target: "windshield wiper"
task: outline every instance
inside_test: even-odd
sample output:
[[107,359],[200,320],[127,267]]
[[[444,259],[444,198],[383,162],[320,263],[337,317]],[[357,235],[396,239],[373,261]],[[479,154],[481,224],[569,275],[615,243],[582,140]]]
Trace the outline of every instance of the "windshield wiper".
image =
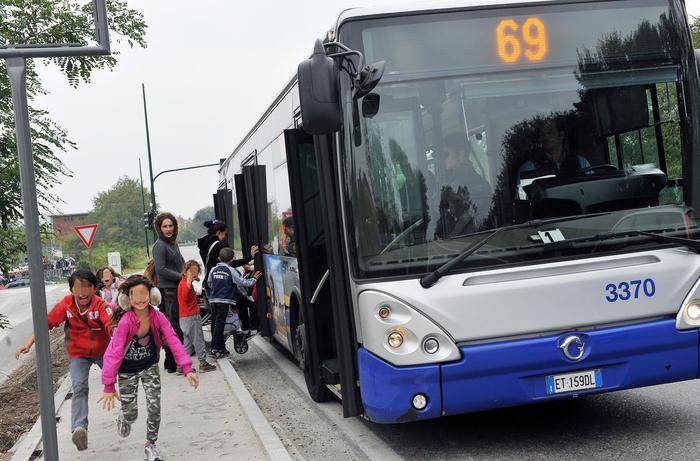
[[661,243],[671,243],[687,247],[690,250],[700,254],[700,241],[688,238],[676,237],[669,236],[648,231],[632,231],[625,233],[602,235],[600,236],[602,241],[603,237],[612,238],[622,235],[627,234],[631,236],[639,235],[644,236]]
[[[527,222],[501,227],[490,232],[486,236],[470,245],[451,260],[443,264],[430,273],[423,276],[420,280],[420,284],[425,288],[430,288],[445,274],[465,259],[473,254],[497,235],[505,231],[530,227],[537,228],[545,225],[588,218],[610,215],[610,211],[601,213],[589,214],[536,220],[532,220]],[[458,237],[465,237],[472,234],[468,234]],[[481,234],[483,232],[478,232],[473,235]]]

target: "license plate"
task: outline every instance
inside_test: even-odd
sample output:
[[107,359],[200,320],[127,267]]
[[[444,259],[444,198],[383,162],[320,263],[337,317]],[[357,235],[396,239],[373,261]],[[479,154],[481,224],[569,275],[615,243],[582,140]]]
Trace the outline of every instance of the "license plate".
[[602,387],[602,375],[601,370],[597,369],[566,374],[556,375],[551,375],[546,377],[546,381],[547,395],[597,388]]

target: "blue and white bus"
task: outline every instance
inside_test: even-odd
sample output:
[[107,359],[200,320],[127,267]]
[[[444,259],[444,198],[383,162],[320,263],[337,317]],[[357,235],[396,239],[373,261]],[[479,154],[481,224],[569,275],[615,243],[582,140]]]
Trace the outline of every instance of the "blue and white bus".
[[266,273],[257,293],[264,334],[293,352],[302,367],[310,395],[317,401],[340,396],[345,416],[363,415],[376,423],[404,422],[699,378],[700,340],[700,247],[697,211],[700,206],[700,81],[683,0],[533,1],[459,0],[400,7],[346,10],[265,113],[221,167],[216,212],[231,224],[234,249],[241,251],[253,243],[270,246],[270,252],[256,262]]

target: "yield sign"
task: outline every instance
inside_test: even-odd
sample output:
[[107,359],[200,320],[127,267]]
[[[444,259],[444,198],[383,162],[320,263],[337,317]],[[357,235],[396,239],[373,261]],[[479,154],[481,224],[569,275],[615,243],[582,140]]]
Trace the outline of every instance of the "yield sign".
[[98,224],[90,224],[92,225],[75,226],[74,229],[76,231],[80,238],[87,248],[90,248],[94,240],[97,228],[98,228]]

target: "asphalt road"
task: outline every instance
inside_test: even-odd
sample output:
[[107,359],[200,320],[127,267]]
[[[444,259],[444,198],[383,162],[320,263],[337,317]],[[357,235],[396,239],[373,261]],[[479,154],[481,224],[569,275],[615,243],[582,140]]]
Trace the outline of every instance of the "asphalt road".
[[[380,425],[356,419],[398,455],[408,460],[548,460],[552,459],[619,460],[685,460],[700,459],[700,380],[677,383],[548,403],[449,417],[421,422],[396,425]],[[331,421],[293,382],[289,373],[301,375],[300,370],[284,366],[285,357],[280,353],[275,361],[254,344],[243,357],[232,353],[232,361],[241,377],[283,441],[297,450],[302,459],[327,459],[333,453],[339,454],[339,459],[367,459],[357,449],[358,443],[344,429],[342,420]]]
[[[32,314],[30,300],[30,287],[7,289],[0,291],[0,313],[6,315],[10,323],[10,328],[0,331],[0,382],[4,381],[7,376],[19,363],[14,357],[14,352],[27,338],[33,331]],[[49,311],[63,296],[69,293],[67,284],[46,285],[47,307]]]

